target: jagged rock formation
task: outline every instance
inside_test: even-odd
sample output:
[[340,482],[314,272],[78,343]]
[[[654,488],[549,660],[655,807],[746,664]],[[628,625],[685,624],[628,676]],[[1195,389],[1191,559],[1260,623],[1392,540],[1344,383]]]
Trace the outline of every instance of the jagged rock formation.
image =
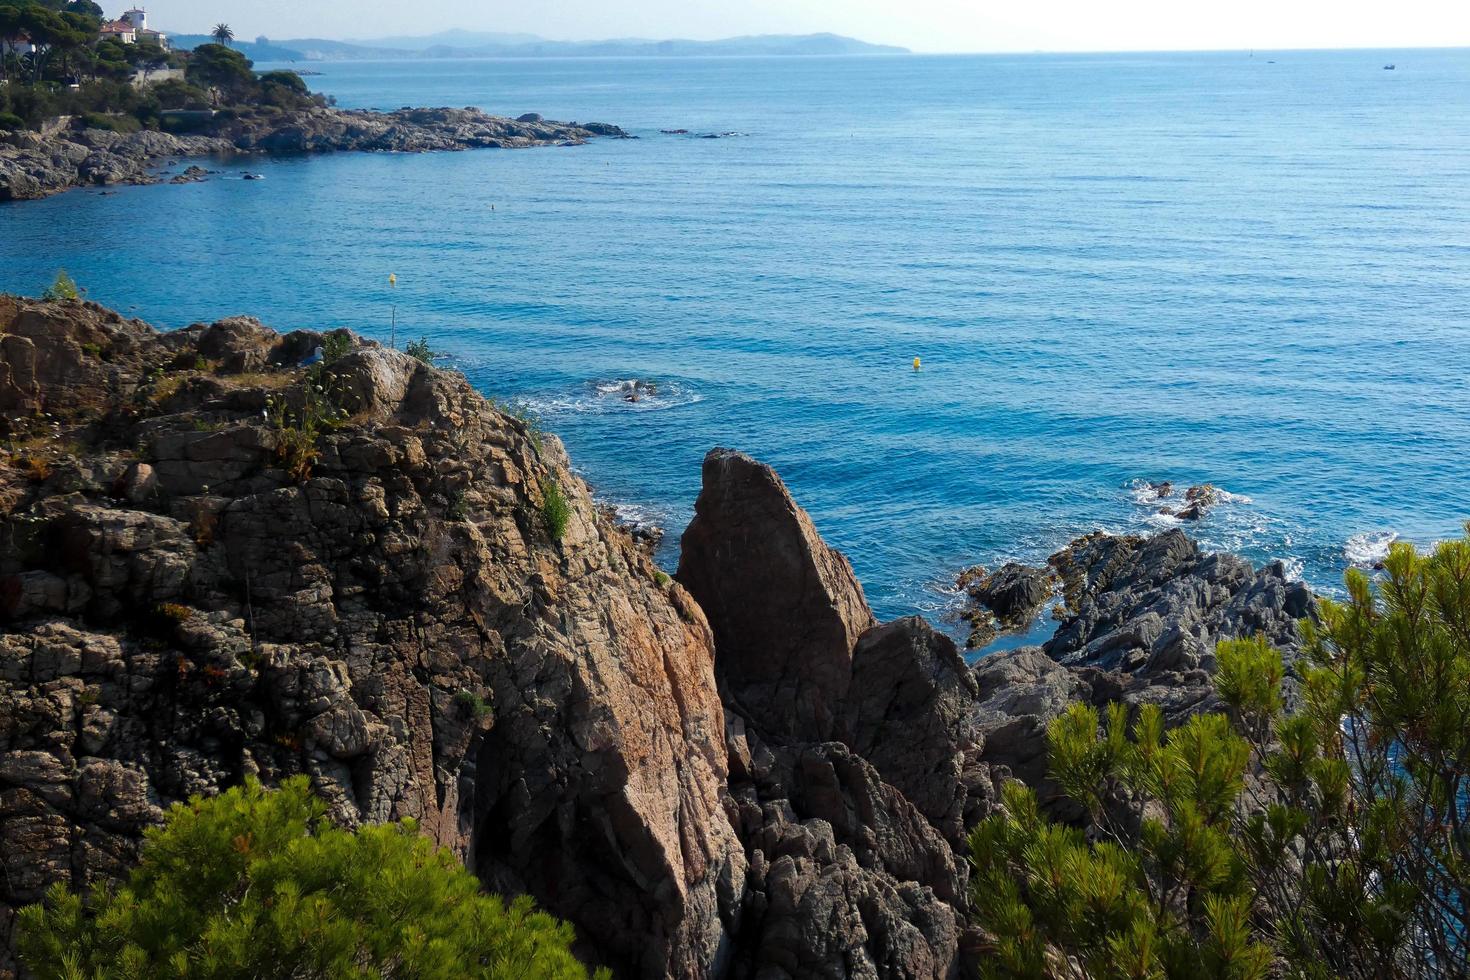
[[[1258,571],[1232,556],[1208,555],[1177,531],[1147,539],[1088,536],[1052,558],[1067,608],[1053,640],[966,664],[952,641],[915,616],[878,626],[844,557],[828,548],[772,470],[731,450],[712,451],[675,583],[661,577],[640,545],[596,509],[556,440],[497,412],[459,377],[337,332],[347,351],[316,372],[296,367],[326,337],[306,330],[282,336],[245,317],[164,334],[91,304],[0,299],[0,870],[0,931],[54,880],[87,886],[122,873],[170,802],[219,791],[253,773],[267,782],[305,772],[343,824],[411,816],[498,891],[525,892],[577,925],[586,957],[631,976],[790,980],[834,977],[955,978],[978,937],[966,924],[965,832],[994,807],[1002,781],[1017,777],[1046,790],[1045,727],[1072,702],[1160,703],[1172,722],[1209,705],[1215,641],[1261,631],[1291,656],[1299,644],[1294,618],[1312,613],[1311,595],[1276,565]],[[567,494],[573,514],[558,539],[540,511],[553,482]]]
[[[565,123],[491,116],[473,109],[419,108],[384,113],[318,107],[277,115],[219,117],[198,134],[176,134],[148,131],[124,135],[101,129],[68,130],[49,136],[28,132],[0,133],[0,202],[44,197],[73,187],[131,183],[154,183],[168,178],[155,172],[164,163],[190,157],[354,151],[418,152],[493,147],[520,147],[582,144],[595,136],[626,137],[619,127],[601,123]],[[188,179],[203,179],[204,173],[190,167]]]
[[695,517],[683,535],[677,580],[688,589],[707,614],[721,652],[717,669],[727,698],[766,732],[818,741],[831,737],[851,678],[853,648],[858,636],[876,622],[846,558],[824,544],[805,512],[795,504],[775,471],[738,452],[718,449],[709,452],[703,464],[703,488],[695,505]]
[[[556,442],[495,411],[464,382],[394,351],[358,346],[319,377],[348,419],[323,425],[308,479],[289,476],[281,411],[302,412],[305,373],[292,367],[322,339],[313,333],[280,337],[247,319],[163,334],[87,303],[0,302],[0,403],[13,449],[0,473],[0,896],[0,927],[53,880],[85,884],[119,873],[167,804],[257,775],[268,782],[305,771],[344,824],[410,816],[499,888],[528,892],[579,926],[596,958],[645,977],[715,974],[743,894],[746,859],[722,806],[726,776],[725,724],[713,677],[711,636],[702,614],[677,586],[660,585],[646,555],[598,514]],[[548,480],[560,483],[574,510],[564,538],[552,541],[538,510]]]
[[1006,566],[986,593],[1007,617],[1030,616],[1060,575],[1071,608],[1050,644],[985,657],[972,671],[949,640],[916,616],[858,631],[872,617],[844,558],[828,548],[772,470],[736,452],[717,449],[707,456],[695,518],[686,533],[678,578],[710,615],[729,728],[730,786],[751,868],[736,976],[878,976],[911,978],[956,976],[962,949],[975,945],[965,934],[965,866],[959,858],[967,830],[995,806],[1000,782],[1017,777],[1037,787],[1059,816],[1069,816],[1046,777],[1046,726],[1071,703],[1116,700],[1161,702],[1172,722],[1208,705],[1214,645],[1221,638],[1260,631],[1291,654],[1299,643],[1294,618],[1311,613],[1311,595],[1276,565],[1257,572],[1233,556],[1207,555],[1177,531],[1150,539],[1090,536],[1055,556],[1048,570]]
[[1261,634],[1283,652],[1289,665],[1302,644],[1296,621],[1314,613],[1314,598],[1303,582],[1290,580],[1280,561],[1256,571],[1247,561],[1230,554],[1204,552],[1177,528],[1149,538],[1095,534],[1080,539],[1050,559],[1062,577],[1069,614],[1042,649],[1057,662],[1095,676],[1095,697],[1101,700],[1122,699],[1131,703],[1154,702],[1174,717],[1215,706],[1209,679],[1215,668],[1215,646],[1223,638]]

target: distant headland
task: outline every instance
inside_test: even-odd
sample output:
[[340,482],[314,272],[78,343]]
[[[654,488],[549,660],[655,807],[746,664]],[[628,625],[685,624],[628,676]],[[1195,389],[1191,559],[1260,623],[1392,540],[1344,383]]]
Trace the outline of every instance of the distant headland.
[[[275,40],[262,36],[252,41],[236,40],[235,47],[252,59],[263,61],[316,61],[444,58],[630,57],[885,55],[909,54],[907,48],[874,44],[831,33],[799,35],[756,35],[705,41],[677,39],[619,39],[592,41],[558,41],[527,34],[490,33],[453,30],[435,34],[345,41],[316,38]],[[173,34],[171,39],[177,48],[188,49],[212,40],[208,35]]]

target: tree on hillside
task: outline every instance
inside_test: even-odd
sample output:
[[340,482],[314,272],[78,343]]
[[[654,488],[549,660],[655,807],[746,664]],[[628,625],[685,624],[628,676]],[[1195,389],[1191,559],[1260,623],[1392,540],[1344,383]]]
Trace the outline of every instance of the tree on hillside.
[[228,46],[231,45],[235,37],[232,30],[227,24],[220,23],[215,26],[211,34],[216,43]]
[[144,72],[145,81],[152,72],[160,70],[168,66],[171,60],[170,52],[166,51],[161,45],[153,40],[140,40],[134,44],[126,47],[130,48],[129,59],[132,65]]
[[25,17],[20,7],[0,4],[0,80],[9,80],[8,63],[10,58],[7,54],[7,48],[18,46],[20,40],[25,34]]
[[226,102],[237,101],[252,91],[256,85],[252,62],[241,53],[219,44],[206,44],[198,47],[193,51],[186,69],[186,78],[190,83],[216,92],[218,97]]
[[162,110],[200,110],[209,108],[209,93],[176,77],[159,82],[153,83],[148,87],[147,91]]
[[262,104],[278,106],[284,109],[300,108],[311,104],[311,94],[304,80],[294,72],[280,70],[262,73],[258,80],[260,88],[260,100]]
[[1298,665],[1301,709],[1286,715],[1281,655],[1259,640],[1230,641],[1219,646],[1216,687],[1229,713],[1197,716],[1167,734],[1158,708],[1111,706],[1104,721],[1091,706],[1075,705],[1049,728],[1052,778],[1087,814],[1087,830],[1047,820],[1033,791],[1014,781],[1005,789],[1005,811],[980,823],[971,838],[973,906],[979,923],[993,938],[980,970],[994,977],[1071,976],[1177,978],[1463,978],[1470,974],[1470,625],[1470,539],[1442,543],[1428,557],[1396,544],[1377,589],[1361,571],[1348,572],[1346,603],[1322,602],[1320,624],[1304,620],[1305,652]]
[[295,777],[271,792],[252,780],[213,799],[195,798],[171,808],[164,826],[147,832],[140,863],[119,888],[96,888],[84,900],[58,882],[43,902],[20,911],[18,937],[22,963],[42,980],[82,977],[161,977],[446,978],[584,980],[589,973],[571,954],[572,927],[536,910],[527,896],[508,903],[480,891],[479,882],[448,852],[419,835],[413,822],[366,826],[354,832],[332,827],[305,777]]

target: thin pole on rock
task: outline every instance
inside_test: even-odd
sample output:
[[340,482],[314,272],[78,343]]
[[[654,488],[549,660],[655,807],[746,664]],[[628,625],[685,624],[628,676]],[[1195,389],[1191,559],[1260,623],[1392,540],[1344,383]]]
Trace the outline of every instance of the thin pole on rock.
[[[391,305],[391,324],[390,347],[396,350],[396,301]],[[396,292],[396,285],[397,279],[396,274],[390,273],[388,278],[390,289]]]
[[253,610],[253,604],[251,591],[251,570],[247,563],[245,574],[247,618],[250,641],[251,654],[256,655],[257,648]]

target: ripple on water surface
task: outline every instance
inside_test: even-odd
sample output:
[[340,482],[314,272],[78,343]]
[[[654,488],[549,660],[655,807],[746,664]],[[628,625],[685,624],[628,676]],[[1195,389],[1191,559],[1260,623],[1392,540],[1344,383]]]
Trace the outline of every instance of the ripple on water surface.
[[[323,156],[250,161],[267,178],[75,193],[0,210],[0,288],[36,294],[64,265],[95,299],[165,326],[248,312],[279,328],[351,326],[378,340],[426,336],[488,394],[538,411],[603,498],[648,509],[668,531],[659,559],[670,566],[699,488],[701,458],[712,445],[735,446],[775,466],[824,536],[847,554],[881,618],[944,608],[942,583],[966,565],[1040,560],[1089,530],[1148,533],[1170,523],[1129,484],[1137,478],[1223,486],[1233,495],[1185,529],[1208,546],[1284,563],[1316,588],[1338,589],[1346,566],[1380,561],[1390,533],[1423,545],[1458,533],[1470,477],[1470,247],[1470,58],[1457,51],[1280,54],[1274,66],[1233,53],[1179,55],[335,63],[315,83],[347,106],[460,105],[620,123],[641,138],[538,151]],[[750,134],[712,141],[659,132]]]

